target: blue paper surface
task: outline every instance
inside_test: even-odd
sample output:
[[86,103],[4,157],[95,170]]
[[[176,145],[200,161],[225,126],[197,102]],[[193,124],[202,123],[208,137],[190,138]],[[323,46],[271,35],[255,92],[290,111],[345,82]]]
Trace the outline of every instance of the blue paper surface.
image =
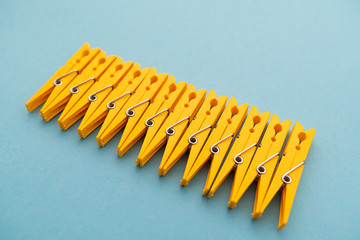
[[[8,1],[1,2],[0,16],[0,239],[213,239],[359,239],[360,228],[359,145],[360,15],[360,3],[356,1],[177,1]],[[135,160],[141,146],[141,140],[122,158],[117,157],[116,149],[121,133],[102,148],[98,147],[95,139],[98,129],[83,141],[77,134],[78,122],[66,132],[58,128],[57,117],[48,123],[42,120],[38,109],[28,114],[24,104],[85,41],[93,47],[99,47],[109,54],[121,56],[125,61],[133,60],[140,63],[142,67],[156,67],[157,71],[173,74],[178,81],[187,81],[199,88],[214,89],[218,95],[234,96],[239,102],[254,105],[262,112],[269,111],[278,115],[281,120],[288,119],[302,123],[305,129],[316,128],[317,132],[308,156],[288,224],[282,231],[277,230],[280,199],[278,194],[258,221],[251,218],[255,189],[254,183],[232,211],[226,207],[233,178],[229,177],[210,200],[201,196],[209,165],[205,166],[187,187],[179,187],[186,161],[184,156],[165,177],[158,177],[158,168],[163,152],[163,148],[142,168],[136,167]]]

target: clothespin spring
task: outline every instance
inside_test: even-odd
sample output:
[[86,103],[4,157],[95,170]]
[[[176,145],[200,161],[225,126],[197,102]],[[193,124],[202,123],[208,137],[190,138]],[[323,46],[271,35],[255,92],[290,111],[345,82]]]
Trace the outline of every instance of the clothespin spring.
[[200,133],[209,128],[210,128],[214,127],[211,125],[207,125],[209,126],[205,127],[202,129],[198,131],[191,135],[188,139],[189,145],[190,143],[189,147],[190,147],[198,142],[197,138],[195,136]]
[[107,102],[107,107],[109,110],[115,108],[116,106],[117,105],[113,102],[129,94],[131,95],[133,93],[129,92],[127,92],[114,99],[108,103]]
[[79,91],[78,87],[82,85],[87,82],[94,80],[96,81],[96,78],[92,77],[93,78],[90,78],[74,86],[70,89],[71,94],[75,94],[79,92]]
[[132,109],[138,106],[143,104],[144,103],[152,101],[149,99],[145,99],[147,100],[144,100],[136,104],[128,109],[127,108],[126,115],[129,117],[131,117],[135,115],[135,111]]
[[81,73],[77,70],[73,70],[69,72],[64,74],[65,75],[63,75],[59,77],[54,80],[54,85],[57,86],[62,84],[61,78],[62,80],[62,78],[67,76],[71,74],[76,72],[78,76],[79,73]]
[[153,121],[153,117],[154,118],[159,115],[165,112],[168,112],[169,110],[170,109],[165,109],[163,110],[149,118],[145,121],[145,125],[148,127],[150,127],[154,125],[156,123]]
[[256,169],[258,173],[258,178],[261,175],[266,173],[266,169],[263,165],[275,157],[281,154],[279,153],[281,152],[279,152],[275,154],[270,157],[260,164],[258,165]]
[[212,154],[213,155],[219,153],[220,150],[218,146],[217,145],[229,138],[234,136],[234,135],[232,132],[231,134],[225,137],[217,142],[211,146],[210,150]]
[[175,134],[175,130],[172,128],[174,127],[180,123],[186,120],[190,119],[190,117],[186,117],[182,119],[172,125],[166,129],[166,133],[169,137],[170,136]]
[[255,143],[251,145],[242,151],[234,157],[235,166],[234,166],[235,168],[238,164],[242,164],[243,162],[243,158],[240,156],[244,153],[250,149],[255,146],[257,146],[258,143]]
[[282,180],[284,184],[284,185],[289,184],[292,182],[292,178],[287,174],[289,174],[301,166],[305,164],[305,162],[301,162],[301,163],[297,165],[287,172],[282,176]]
[[101,92],[107,89],[108,88],[114,88],[113,85],[109,85],[97,91],[90,95],[89,96],[88,98],[90,102],[96,101],[97,99],[97,98],[96,94]]

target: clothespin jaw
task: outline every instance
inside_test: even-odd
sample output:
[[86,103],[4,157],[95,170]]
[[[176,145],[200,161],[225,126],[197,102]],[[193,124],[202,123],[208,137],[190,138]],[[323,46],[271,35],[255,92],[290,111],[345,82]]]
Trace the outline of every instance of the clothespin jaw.
[[[161,88],[167,79],[167,74],[157,76],[155,68],[153,68],[149,73],[144,80],[137,89],[134,95],[132,95],[126,103],[123,108],[111,109],[106,117],[102,126],[96,138],[99,146],[103,146],[122,129],[125,125],[127,121],[128,117],[132,117],[136,114],[142,114],[154,99]],[[134,109],[137,108],[137,110]]]
[[85,138],[99,126],[102,124],[108,113],[109,109],[118,108],[122,108],[123,106],[128,100],[138,87],[149,72],[151,68],[140,69],[140,65],[137,63],[135,63],[128,73],[125,75],[124,79],[119,82],[118,85],[109,92],[103,91],[105,92],[97,94],[97,97],[99,97],[103,94],[107,93],[102,101],[95,101],[91,102],[85,114],[79,127],[78,128],[78,132],[81,137]]
[[163,115],[165,118],[172,111],[185,91],[187,86],[186,82],[175,83],[175,78],[171,74],[155,98],[153,103],[145,110],[143,115],[139,114],[129,118],[125,128],[118,146],[118,153],[120,157],[132,147],[141,137],[145,135],[147,127],[151,127],[154,125],[159,123],[153,121],[153,116]]
[[81,94],[81,88],[85,86],[85,88],[94,83],[115,59],[115,56],[106,57],[105,51],[101,51],[89,64],[80,75],[77,76],[71,83],[66,86],[62,84],[58,86],[53,91],[44,105],[40,111],[41,115],[45,121],[49,121],[65,108],[65,107],[73,94]]
[[[240,183],[238,189],[234,189],[234,192],[231,197],[228,204],[229,208],[234,208],[240,199],[251,184],[258,178],[258,182],[257,197],[263,193],[265,194],[269,184],[277,162],[280,156],[281,149],[283,145],[292,121],[287,120],[282,122],[281,123],[279,118],[274,113],[268,125],[264,135],[261,141],[261,145],[257,149],[255,154],[245,174],[241,175],[238,180]],[[264,177],[269,181],[264,181],[259,179]],[[243,166],[237,166],[240,167],[245,167]],[[258,184],[261,182],[261,185]]]
[[[279,125],[274,119],[275,115],[273,115],[262,141],[262,145],[258,150],[255,155],[250,167],[244,180],[249,182],[253,177],[255,170],[257,173],[257,185],[254,203],[253,213],[252,214],[253,218],[258,218],[262,214],[259,214],[262,203],[271,181],[277,163],[280,158],[281,160],[280,150],[285,141],[287,134],[291,124],[290,120],[284,121]],[[245,187],[248,183],[244,183]],[[273,136],[275,132],[277,134]]]
[[[224,157],[233,138],[239,129],[245,118],[248,108],[248,104],[242,104],[238,106],[235,98],[231,97],[220,118],[217,124],[206,141],[203,147],[197,143],[191,146],[188,160],[181,183],[182,186],[186,186],[189,182],[206,163],[206,162],[212,158],[212,162],[210,168],[205,185],[204,192],[208,191],[216,175],[217,171],[216,169],[220,167],[223,156]],[[212,147],[217,150],[216,154],[212,152]],[[196,137],[200,139],[200,136]]]
[[89,43],[85,43],[66,63],[66,64],[59,69],[31,98],[25,104],[28,111],[30,112],[32,111],[46,101],[56,86],[61,85],[66,85],[70,83],[77,75],[79,75],[92,59],[99,53],[100,49],[96,48],[90,49]]
[[[186,130],[187,126],[193,119],[196,113],[199,109],[205,98],[206,90],[202,89],[195,91],[194,85],[190,84],[176,106],[174,110],[166,119],[162,125],[158,124],[151,127],[148,130],[141,149],[139,155],[137,159],[137,165],[143,166],[162,146],[166,143],[167,137],[177,134],[182,134]],[[157,116],[153,118],[153,122],[160,122],[161,116]]]
[[105,91],[105,97],[123,77],[129,71],[133,64],[132,62],[123,63],[122,59],[119,57],[117,57],[99,78],[94,82],[89,82],[78,87],[80,91],[76,94],[72,94],[70,99],[58,120],[59,125],[62,129],[66,130],[73,124],[81,118],[85,113],[91,102],[98,100],[98,96],[101,92]]
[[190,124],[183,134],[175,134],[169,137],[161,163],[159,167],[159,175],[164,176],[171,168],[185,153],[191,145],[191,143],[195,144],[196,143],[203,144],[206,140],[209,134],[211,129],[215,124],[224,108],[227,100],[226,96],[216,98],[216,94],[214,90],[210,90],[210,91],[204,102],[197,113],[195,119]]
[[291,133],[284,152],[284,155],[281,159],[277,167],[261,206],[260,211],[254,213],[253,218],[260,217],[277,192],[282,189],[282,193],[280,207],[279,225],[278,226],[279,229],[286,225],[289,216],[296,192],[304,166],[304,163],[316,131],[315,129],[309,129],[304,132],[303,126],[298,122],[296,122]]
[[239,180],[243,174],[244,175],[246,170],[250,163],[253,155],[259,143],[259,140],[262,134],[271,113],[265,112],[259,115],[259,112],[256,107],[253,106],[250,111],[248,116],[240,132],[239,137],[235,141],[219,172],[214,181],[214,182],[209,191],[208,196],[210,198],[234,168],[235,168],[235,174],[233,182],[231,194],[230,198],[232,198],[235,191],[234,189],[238,189],[240,182]]

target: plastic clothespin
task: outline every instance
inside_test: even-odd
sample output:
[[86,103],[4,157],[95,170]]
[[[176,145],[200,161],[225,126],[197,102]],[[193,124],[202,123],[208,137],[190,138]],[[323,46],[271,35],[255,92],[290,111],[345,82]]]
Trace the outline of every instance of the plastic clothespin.
[[304,166],[305,161],[313,139],[316,131],[316,129],[309,129],[304,132],[303,126],[298,122],[296,122],[291,133],[282,157],[277,167],[265,196],[263,199],[258,198],[254,207],[253,218],[257,218],[261,216],[263,212],[273,198],[280,189],[282,191],[281,196],[280,210],[278,228],[280,229],[286,225],[288,220],[291,209]]
[[[158,116],[160,115],[164,116],[163,120],[165,120],[168,115],[174,108],[185,91],[187,86],[186,82],[175,83],[175,79],[171,74],[168,79],[159,92],[155,98],[153,103],[144,111],[138,111],[136,107],[134,110],[139,113],[129,118],[117,148],[120,157],[134,145],[141,137],[145,135],[147,127],[151,127],[155,124],[163,124],[156,121],[156,123],[152,120],[154,115]],[[144,105],[138,106],[143,107]]]
[[163,157],[161,163],[159,167],[159,175],[164,176],[171,168],[185,153],[192,145],[198,142],[204,143],[206,140],[211,130],[215,124],[224,108],[227,100],[227,96],[223,96],[216,98],[216,94],[214,90],[210,90],[210,91],[204,102],[197,113],[194,120],[190,124],[183,135],[179,134],[170,137],[168,140]]
[[116,56],[110,56],[106,57],[105,51],[101,51],[89,64],[82,73],[77,76],[70,84],[66,85],[62,84],[55,88],[44,105],[40,111],[41,115],[46,122],[50,120],[63,110],[73,94],[81,94],[81,88],[85,86],[87,87],[97,81],[102,74],[116,58]]
[[120,57],[117,57],[107,69],[96,82],[91,81],[78,87],[79,91],[75,94],[72,95],[61,115],[58,120],[59,125],[62,129],[66,130],[83,116],[92,101],[96,101],[101,92],[106,91],[102,96],[106,96],[123,78],[133,65],[133,62],[128,62],[124,63]]
[[[101,125],[107,115],[109,109],[116,108],[122,108],[144,79],[149,72],[151,68],[145,68],[140,71],[140,66],[137,62],[134,65],[126,75],[122,81],[113,89],[103,91],[102,93],[97,94],[97,100],[91,102],[78,128],[78,132],[81,137],[85,138],[99,126]],[[100,97],[106,94],[106,96]]]
[[[238,106],[235,98],[231,97],[218,122],[207,140],[203,133],[201,133],[191,137],[196,137],[197,142],[191,146],[189,156],[181,183],[181,185],[186,186],[189,182],[206,163],[206,162],[212,158],[212,161],[205,185],[206,193],[210,187],[213,181],[224,157],[235,135],[238,131],[246,116],[248,109],[248,104],[242,104]],[[214,149],[216,152],[213,153]]]
[[[122,129],[125,125],[127,121],[128,117],[133,117],[138,111],[138,115],[145,110],[154,99],[164,83],[165,83],[168,77],[168,74],[164,73],[157,75],[156,69],[152,68],[151,70],[133,94],[122,108],[110,108],[110,109],[96,138],[98,145],[103,146]],[[139,108],[143,105],[143,109]],[[137,111],[133,110],[137,107]]]
[[[219,172],[214,181],[214,182],[209,191],[208,196],[210,198],[234,168],[235,168],[235,174],[232,187],[230,199],[233,195],[235,193],[234,189],[238,189],[240,182],[239,180],[244,173],[243,170],[248,168],[243,166],[248,166],[256,149],[259,144],[259,140],[267,123],[270,114],[269,112],[265,112],[259,115],[259,112],[257,108],[253,106],[250,111],[239,134],[234,143]],[[244,165],[239,167],[237,165]]]
[[268,125],[263,138],[262,138],[260,147],[258,147],[249,167],[248,162],[245,162],[237,165],[237,171],[242,172],[237,180],[240,184],[238,189],[234,189],[232,196],[229,201],[229,208],[234,208],[238,202],[245,192],[256,178],[258,178],[258,183],[263,180],[262,178],[264,177],[268,180],[266,185],[262,184],[260,188],[267,190],[271,177],[274,171],[277,161],[280,157],[280,153],[288,132],[291,124],[291,120],[287,120],[282,122],[281,123],[279,117],[273,114]]
[[27,110],[30,112],[39,106],[47,100],[54,89],[59,85],[67,86],[77,75],[79,75],[92,59],[100,52],[100,48],[96,48],[90,49],[89,43],[85,43],[66,63],[66,64],[59,69],[26,103]]
[[[195,87],[191,84],[190,84],[176,106],[174,110],[167,118],[162,125],[160,124],[156,124],[148,129],[141,149],[136,161],[138,165],[142,166],[166,143],[167,139],[177,134],[182,134],[186,129],[188,125],[193,119],[196,113],[199,109],[205,98],[206,90],[202,89],[195,91]],[[157,123],[161,122],[159,121],[163,116],[157,115],[159,116],[154,116],[152,120]]]

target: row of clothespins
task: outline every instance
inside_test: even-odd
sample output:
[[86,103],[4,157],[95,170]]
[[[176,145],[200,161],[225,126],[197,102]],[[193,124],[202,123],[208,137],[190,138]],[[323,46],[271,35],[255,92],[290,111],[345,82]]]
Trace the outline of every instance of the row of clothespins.
[[237,101],[232,96],[229,100],[226,96],[217,97],[213,89],[206,95],[205,89],[195,90],[194,86],[185,82],[176,83],[174,77],[165,73],[158,74],[154,68],[141,69],[139,63],[123,62],[120,57],[108,56],[98,48],[90,48],[86,42],[48,81],[26,104],[28,111],[32,111],[43,103],[40,113],[44,120],[49,121],[62,111],[58,121],[61,128],[65,130],[82,118],[78,133],[83,139],[101,125],[96,138],[98,145],[103,146],[124,127],[124,131],[117,149],[120,157],[141,138],[145,136],[143,144],[135,163],[143,167],[161,147],[166,144],[165,151],[159,169],[159,175],[164,176],[178,160],[189,150],[189,155],[181,184],[185,186],[207,162],[211,162],[203,193],[211,197],[233,169],[235,173],[228,206],[233,209],[244,193],[253,182],[257,179],[257,186],[252,218],[259,218],[265,209],[278,191],[282,189],[279,223],[279,229],[286,225],[307,155],[315,133],[315,128],[304,131],[301,124],[296,122],[289,137],[287,138],[291,123],[289,120],[281,122],[274,113],[269,121],[270,113],[266,112],[260,114],[257,108],[253,106],[248,113],[248,104],[237,105]]

